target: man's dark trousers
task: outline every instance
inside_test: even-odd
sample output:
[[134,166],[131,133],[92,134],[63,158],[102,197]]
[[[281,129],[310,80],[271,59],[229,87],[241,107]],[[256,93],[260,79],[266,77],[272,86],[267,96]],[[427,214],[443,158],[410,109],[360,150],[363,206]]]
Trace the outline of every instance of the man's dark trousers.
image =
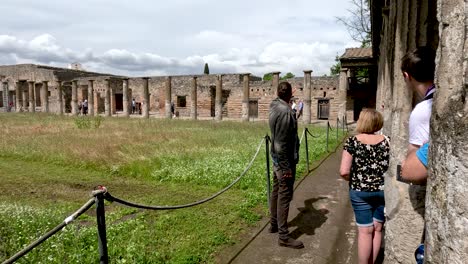
[[292,171],[292,177],[288,178],[283,178],[282,176],[283,172],[280,168],[274,165],[273,168],[273,190],[270,203],[271,225],[274,227],[278,227],[279,234],[279,238],[283,240],[287,240],[289,236],[288,226],[288,222],[289,206],[293,196],[294,185],[296,170],[295,165],[293,166]]

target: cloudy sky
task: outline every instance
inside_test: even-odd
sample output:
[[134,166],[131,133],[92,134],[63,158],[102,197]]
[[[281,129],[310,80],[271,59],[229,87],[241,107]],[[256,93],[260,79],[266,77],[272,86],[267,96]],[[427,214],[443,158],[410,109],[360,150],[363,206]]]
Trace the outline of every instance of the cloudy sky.
[[66,67],[72,62],[80,62],[86,70],[133,76],[178,74],[202,74],[205,61],[209,64],[210,73],[233,73],[250,72],[259,76],[272,71],[291,72],[302,77],[304,68],[314,70],[313,75],[329,74],[329,69],[336,55],[341,55],[345,48],[360,45],[351,39],[344,26],[337,22],[336,17],[346,15],[350,0],[291,0],[287,1],[273,0],[179,0],[157,1],[141,0],[81,0],[75,1],[53,0],[1,0],[0,31],[0,64],[35,63]]

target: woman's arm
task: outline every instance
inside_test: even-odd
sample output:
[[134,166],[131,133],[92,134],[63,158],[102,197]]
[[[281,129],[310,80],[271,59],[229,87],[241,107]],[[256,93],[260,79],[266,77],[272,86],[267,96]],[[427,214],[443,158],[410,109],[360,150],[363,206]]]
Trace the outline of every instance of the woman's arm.
[[340,176],[346,180],[349,181],[349,176],[353,158],[351,154],[345,150],[343,150],[342,155],[342,157],[340,169]]

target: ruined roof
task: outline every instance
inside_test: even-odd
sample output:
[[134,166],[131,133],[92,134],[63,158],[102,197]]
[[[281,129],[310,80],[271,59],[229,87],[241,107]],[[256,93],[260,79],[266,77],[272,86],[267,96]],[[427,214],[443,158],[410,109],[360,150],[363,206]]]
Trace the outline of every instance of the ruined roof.
[[351,68],[368,67],[372,67],[376,66],[376,60],[374,60],[373,56],[373,52],[372,48],[347,48],[344,54],[340,57],[341,67],[344,68]]
[[339,58],[342,59],[361,59],[372,58],[372,48],[348,48],[344,51],[346,52]]

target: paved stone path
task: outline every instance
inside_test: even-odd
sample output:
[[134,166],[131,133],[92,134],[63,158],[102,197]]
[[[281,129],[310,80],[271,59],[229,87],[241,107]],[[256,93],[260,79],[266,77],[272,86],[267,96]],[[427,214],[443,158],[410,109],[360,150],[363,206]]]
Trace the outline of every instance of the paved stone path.
[[[353,213],[348,196],[348,183],[339,177],[339,168],[341,157],[341,151],[339,148],[336,153],[331,154],[321,165],[300,183],[295,192],[293,201],[291,202],[289,219],[290,231],[293,237],[303,241],[305,249],[291,249],[278,246],[278,234],[269,234],[267,226],[242,250],[239,245],[235,252],[226,253],[223,259],[219,259],[221,263],[234,263],[238,264],[251,263],[329,263],[346,264],[357,263],[356,230],[353,218]],[[260,228],[264,227],[267,220],[265,220]]]

